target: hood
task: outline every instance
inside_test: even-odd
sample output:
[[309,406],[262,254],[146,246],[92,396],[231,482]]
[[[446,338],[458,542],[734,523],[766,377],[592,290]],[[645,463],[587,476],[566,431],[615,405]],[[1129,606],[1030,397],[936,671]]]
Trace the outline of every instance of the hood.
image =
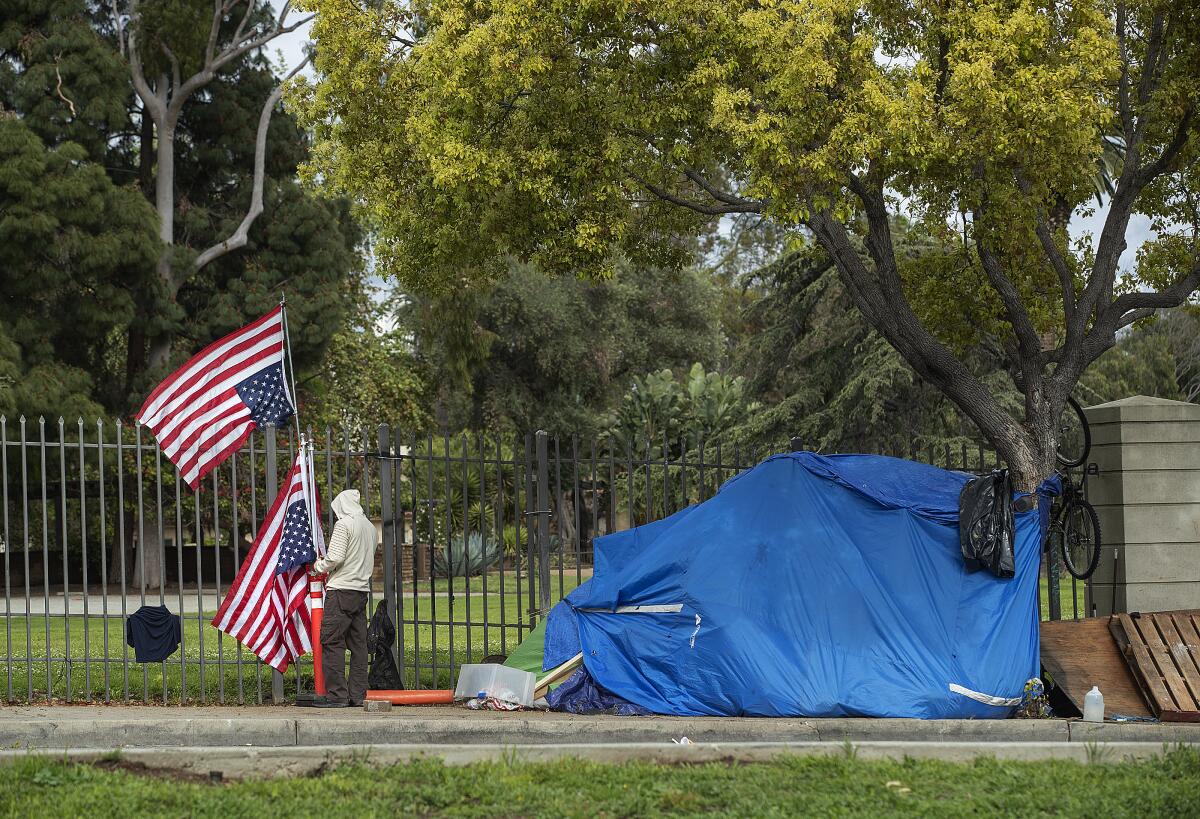
[[364,516],[364,512],[360,504],[360,494],[358,490],[344,490],[335,497],[331,505],[334,512],[339,520],[354,517]]

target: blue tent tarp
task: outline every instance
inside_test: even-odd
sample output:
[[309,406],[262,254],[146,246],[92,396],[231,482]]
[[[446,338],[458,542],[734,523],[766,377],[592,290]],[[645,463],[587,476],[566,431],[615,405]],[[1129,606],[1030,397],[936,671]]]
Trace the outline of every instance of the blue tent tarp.
[[595,540],[595,576],[571,593],[550,615],[545,641],[546,670],[581,652],[588,673],[602,689],[654,713],[683,715],[874,716],[937,718],[1000,718],[1009,716],[1027,680],[1039,673],[1037,596],[1040,547],[1053,485],[1042,486],[1037,508],[1016,514],[1015,577],[1002,580],[985,571],[967,573],[958,543],[958,496],[969,475],[882,456],[794,453],[772,457],[725,483],[714,497],[662,520]]

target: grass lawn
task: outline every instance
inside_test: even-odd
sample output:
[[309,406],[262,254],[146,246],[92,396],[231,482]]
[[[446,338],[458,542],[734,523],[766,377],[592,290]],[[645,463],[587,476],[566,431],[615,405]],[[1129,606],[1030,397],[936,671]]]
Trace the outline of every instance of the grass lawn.
[[[183,665],[178,651],[166,663],[143,665],[134,662],[132,649],[125,648],[124,625],[118,614],[107,619],[109,663],[97,661],[105,656],[105,618],[93,615],[86,620],[80,615],[49,617],[50,670],[55,698],[78,700],[124,700],[127,692],[132,701],[179,702],[183,690],[189,702],[257,702],[270,695],[271,675],[250,653],[211,626],[212,611],[199,618],[193,613],[183,619]],[[402,671],[408,688],[452,688],[458,665],[497,653],[509,654],[532,627],[527,579],[508,575],[454,580],[452,586],[442,579],[406,587],[403,594],[404,621],[400,629]],[[9,698],[9,659],[11,663],[11,700],[27,700],[31,685],[34,699],[45,699],[47,690],[46,651],[46,618],[36,614],[30,618],[30,646],[27,652],[24,615],[0,618],[0,698]],[[552,575],[553,601],[570,592],[587,574],[555,570]],[[301,690],[313,691],[311,656],[298,663]],[[1060,592],[1063,616],[1071,617],[1071,583],[1063,581]],[[287,673],[286,692],[295,693],[297,667]],[[1041,586],[1042,612],[1048,611],[1045,579]],[[1083,616],[1083,583],[1077,589],[1079,613]],[[7,640],[11,628],[11,652]]]
[[1010,762],[983,758],[967,765],[934,761],[861,761],[849,756],[832,758],[794,757],[766,763],[661,766],[649,763],[606,765],[568,760],[547,764],[489,763],[453,768],[428,760],[384,769],[341,767],[312,778],[216,784],[176,780],[123,771],[119,757],[89,766],[25,758],[0,767],[0,799],[12,816],[192,816],[196,817],[333,816],[458,815],[467,816],[644,816],[709,814],[731,816],[873,816],[1051,815],[1089,817],[1152,816],[1189,817],[1200,815],[1200,751],[1179,749],[1143,763]]
[[[1074,619],[1076,611],[1080,619],[1091,615],[1085,608],[1085,581],[1077,581],[1073,589],[1071,576],[1064,571],[1059,582],[1059,594],[1061,619]],[[1042,620],[1049,619],[1049,586],[1047,578],[1043,575],[1040,580],[1040,611]],[[1075,609],[1072,602],[1073,595],[1075,600]]]
[[[183,690],[189,702],[258,702],[270,695],[272,673],[234,640],[211,627],[212,611],[201,616],[186,613],[182,622],[182,648],[164,663],[141,665],[134,661],[133,650],[125,647],[124,623],[118,612],[107,619],[109,663],[105,663],[105,617],[96,615],[50,616],[47,641],[47,617],[36,615],[29,617],[30,638],[27,646],[25,616],[0,617],[0,699],[28,700],[31,687],[35,701],[47,698],[47,642],[54,697],[76,700],[124,700],[127,692],[132,701],[179,702]],[[400,629],[402,671],[408,688],[452,688],[459,664],[478,661],[488,654],[511,652],[531,628],[527,579],[510,575],[488,577],[486,595],[480,578],[473,578],[469,589],[461,577],[453,582],[453,597],[445,580],[421,584],[415,597],[411,585],[404,590],[404,619]],[[307,656],[286,673],[286,692],[294,694],[299,672],[301,690],[313,691],[311,656]],[[552,600],[557,600],[577,586],[577,573],[564,571],[561,581],[556,569],[552,577]],[[168,608],[174,608],[171,594],[167,597]]]

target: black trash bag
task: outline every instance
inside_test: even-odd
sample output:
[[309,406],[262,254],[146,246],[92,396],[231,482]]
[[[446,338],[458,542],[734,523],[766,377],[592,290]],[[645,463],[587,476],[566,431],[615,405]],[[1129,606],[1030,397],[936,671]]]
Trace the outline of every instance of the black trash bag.
[[1015,528],[1011,479],[1006,468],[967,481],[960,494],[959,504],[960,520],[960,546],[968,571],[972,572],[985,569],[1000,578],[1012,578],[1015,573],[1013,545]]
[[372,690],[400,690],[404,688],[392,649],[396,634],[394,625],[389,615],[386,600],[381,600],[368,624],[367,637],[367,645],[370,656],[368,676],[368,687]]

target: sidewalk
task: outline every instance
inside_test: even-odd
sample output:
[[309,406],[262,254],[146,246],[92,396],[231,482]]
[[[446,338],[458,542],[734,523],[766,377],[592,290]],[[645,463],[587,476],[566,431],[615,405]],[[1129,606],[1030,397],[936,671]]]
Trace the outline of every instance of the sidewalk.
[[291,707],[22,706],[0,708],[0,747],[9,749],[222,748],[315,748],[319,746],[570,746],[618,744],[669,744],[685,736],[695,743],[970,743],[986,745],[1009,743],[1154,743],[1200,743],[1200,724],[1094,724],[1061,720],[992,720],[832,719],[580,716],[538,712],[478,712],[455,706],[399,706],[384,714],[370,714],[358,709],[322,710]]

